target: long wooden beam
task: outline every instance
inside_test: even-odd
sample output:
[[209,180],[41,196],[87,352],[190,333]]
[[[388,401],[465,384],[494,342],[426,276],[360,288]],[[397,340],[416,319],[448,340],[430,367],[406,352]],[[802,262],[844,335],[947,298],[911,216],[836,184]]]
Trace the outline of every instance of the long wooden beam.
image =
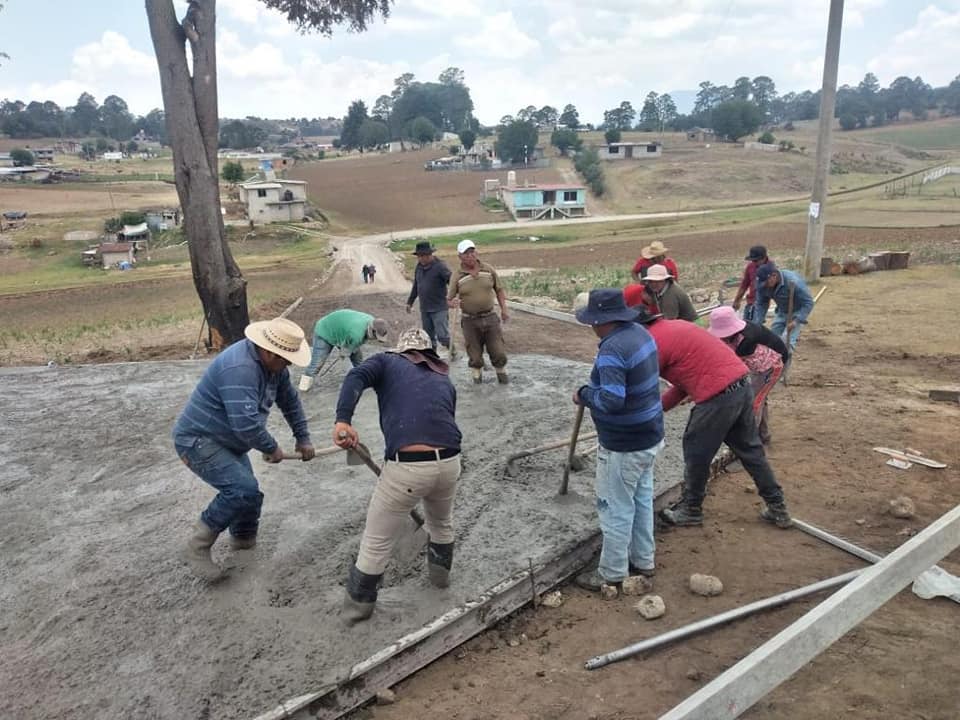
[[960,545],[960,504],[920,533],[872,566],[867,568],[854,580],[693,695],[661,717],[660,720],[724,720],[736,718],[893,597],[914,579]]

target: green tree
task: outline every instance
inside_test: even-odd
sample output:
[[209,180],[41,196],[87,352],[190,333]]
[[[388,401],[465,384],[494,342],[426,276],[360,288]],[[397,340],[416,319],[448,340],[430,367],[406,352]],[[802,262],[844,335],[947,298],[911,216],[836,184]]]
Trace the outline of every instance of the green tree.
[[107,152],[110,146],[106,138],[98,137],[95,142],[95,148],[97,153],[102,153]]
[[377,120],[367,119],[361,125],[359,129],[359,139],[361,147],[369,149],[374,148],[389,142],[389,129],[385,123]]
[[502,159],[511,163],[526,163],[537,144],[538,138],[538,129],[531,121],[515,121],[503,126],[498,133],[496,144],[497,151]]
[[765,118],[770,115],[777,97],[776,87],[774,82],[769,76],[756,76],[751,83],[751,94],[753,101],[758,107]]
[[551,145],[557,148],[562,156],[566,156],[570,148],[577,152],[582,146],[582,142],[575,130],[568,128],[557,128],[551,135]]
[[572,104],[568,104],[564,107],[559,119],[559,123],[568,128],[574,130],[578,129],[580,125],[579,115],[576,107]]
[[742,76],[736,80],[732,89],[732,95],[733,99],[743,101],[748,101],[751,99],[753,91],[753,85],[749,77]]
[[363,148],[360,136],[360,129],[363,124],[368,118],[367,109],[365,103],[361,100],[355,100],[349,105],[348,112],[343,121],[342,129],[340,137],[342,146],[347,149]]
[[127,225],[132,226],[141,224],[147,221],[144,212],[134,211],[124,211],[119,218],[121,225]]
[[31,166],[34,164],[35,160],[33,153],[26,149],[22,148],[15,148],[10,151],[10,157],[15,167],[16,166]]
[[414,119],[410,124],[409,136],[422,145],[432,142],[437,135],[437,128],[428,118],[421,116]]
[[736,141],[740,138],[756,131],[763,119],[760,109],[752,102],[740,100],[731,100],[719,104],[711,113],[713,129],[722,136],[726,137],[732,141]]
[[134,154],[134,153],[138,152],[139,148],[139,144],[135,141],[131,140],[126,144],[125,148],[125,152],[130,155]]
[[381,95],[376,100],[370,117],[385,123],[389,123],[393,104],[393,99],[388,95]]
[[87,141],[82,144],[80,155],[84,160],[94,160],[97,153],[97,147],[95,143]]
[[71,118],[72,132],[77,135],[88,135],[99,128],[101,122],[99,105],[93,96],[86,92],[83,92],[78,99],[70,114]]
[[762,144],[776,144],[776,138],[770,131],[766,131],[758,137],[758,142]]
[[[176,187],[184,215],[184,233],[188,242],[195,287],[202,303],[209,330],[208,346],[218,350],[244,337],[244,329],[249,323],[246,283],[227,242],[221,209],[218,163],[219,120],[216,63],[216,0],[189,0],[183,18],[177,18],[173,0],[145,0],[145,8],[158,66],[169,138],[172,147]],[[280,11],[302,32],[314,30],[329,37],[337,26],[344,25],[361,33],[376,16],[389,14],[391,0],[311,0],[307,3],[287,0],[260,0],[264,6]]]
[[465,151],[469,151],[474,146],[476,139],[476,133],[470,129],[460,130],[458,136]]
[[245,174],[242,163],[228,160],[223,165],[221,169],[221,176],[223,180],[229,183],[234,184],[241,182],[244,178]]
[[119,141],[126,141],[134,134],[135,126],[133,115],[129,111],[127,104],[123,99],[115,95],[109,95],[104,101],[100,109],[101,120],[104,132],[109,137]]
[[606,130],[604,136],[605,140],[608,145],[610,144],[617,143],[621,141],[622,134],[620,129],[616,127],[613,127]]
[[852,130],[856,128],[858,124],[857,117],[851,113],[844,113],[839,118],[839,123],[841,128],[846,131]]
[[548,105],[545,105],[536,112],[534,118],[535,122],[541,127],[546,128],[554,128],[557,124],[559,114],[556,108]]
[[655,92],[651,91],[646,97],[640,113],[639,122],[639,128],[648,132],[660,129],[661,125],[659,107],[659,95]]
[[662,133],[667,125],[668,126],[675,122],[678,116],[677,107],[671,95],[666,93],[659,96],[657,103],[658,118],[659,122],[658,129]]
[[636,113],[632,105],[629,101],[622,101],[618,107],[604,112],[604,128],[614,128],[622,130],[628,130],[632,128]]

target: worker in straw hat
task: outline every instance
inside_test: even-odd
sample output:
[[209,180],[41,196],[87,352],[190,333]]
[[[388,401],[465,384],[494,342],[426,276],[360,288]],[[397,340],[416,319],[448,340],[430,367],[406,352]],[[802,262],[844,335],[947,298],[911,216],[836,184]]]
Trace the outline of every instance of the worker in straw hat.
[[302,392],[309,391],[317,375],[335,347],[349,355],[351,363],[355,368],[363,359],[361,347],[368,340],[375,340],[385,344],[389,333],[389,324],[384,320],[359,311],[346,308],[334,311],[320,318],[315,325],[311,360],[300,379],[298,389]]
[[674,260],[665,255],[670,250],[660,241],[653,241],[651,244],[642,248],[640,256],[634,265],[631,274],[635,282],[641,282],[646,277],[648,269],[653,265],[658,264],[665,266],[673,279],[677,280],[679,276],[678,268]]
[[652,312],[661,314],[665,319],[680,319],[692,322],[697,320],[697,312],[689,296],[676,282],[674,277],[665,265],[653,264],[647,270],[643,281],[648,295],[656,307]]
[[429,541],[427,558],[428,576],[433,586],[448,587],[454,547],[452,516],[454,496],[461,469],[460,453],[461,433],[455,421],[456,392],[448,376],[448,365],[436,354],[428,334],[420,328],[411,328],[401,333],[396,349],[373,356],[348,373],[343,383],[337,404],[333,440],[339,447],[350,448],[358,446],[359,436],[352,424],[353,414],[364,390],[372,387],[377,395],[385,449],[385,462],[368,507],[365,525],[356,562],[349,570],[342,614],[349,623],[366,620],[373,612],[378,595],[378,587],[398,536],[410,511],[422,500]]
[[208,580],[216,580],[223,571],[211,559],[211,549],[221,532],[230,530],[232,548],[240,550],[255,547],[263,498],[247,454],[252,449],[262,452],[269,462],[278,463],[284,458],[279,443],[266,428],[267,417],[273,404],[278,405],[291,429],[302,460],[311,460],[315,455],[302,405],[290,379],[288,365],[306,366],[310,357],[310,348],[300,327],[286,318],[251,323],[245,330],[246,339],[238,341],[219,354],[207,368],[174,426],[173,439],[177,454],[190,470],[219,492],[195,523],[183,557],[195,573]]

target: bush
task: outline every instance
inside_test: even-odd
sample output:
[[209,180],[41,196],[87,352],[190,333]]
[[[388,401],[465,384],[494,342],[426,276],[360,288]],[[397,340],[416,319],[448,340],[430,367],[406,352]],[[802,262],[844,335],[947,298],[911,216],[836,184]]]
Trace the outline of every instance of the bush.
[[857,117],[850,113],[845,113],[839,117],[839,123],[842,129],[846,131],[853,130],[857,125]]
[[553,146],[557,148],[562,156],[567,155],[568,150],[572,149],[576,151],[580,149],[582,145],[582,140],[575,131],[567,128],[562,128],[553,131],[550,142]]
[[765,131],[757,140],[762,144],[767,144],[771,145],[776,143],[776,139],[774,135],[769,131]]
[[578,153],[574,161],[574,166],[577,171],[582,177],[593,193],[598,197],[604,194],[605,190],[605,184],[603,170],[597,151],[592,148],[590,148]]
[[779,144],[780,150],[784,152],[788,152],[794,149],[795,146],[793,142],[789,140],[782,140]]
[[10,151],[10,157],[15,167],[16,166],[32,166],[35,160],[34,156],[29,150],[22,148],[15,148]]
[[138,225],[147,221],[144,213],[131,211],[124,211],[119,218],[121,225]]
[[244,178],[244,171],[242,163],[235,161],[228,161],[223,164],[221,171],[221,175],[224,181],[231,183],[238,183]]
[[610,128],[604,133],[605,140],[607,144],[617,143],[621,141],[621,132],[619,128]]

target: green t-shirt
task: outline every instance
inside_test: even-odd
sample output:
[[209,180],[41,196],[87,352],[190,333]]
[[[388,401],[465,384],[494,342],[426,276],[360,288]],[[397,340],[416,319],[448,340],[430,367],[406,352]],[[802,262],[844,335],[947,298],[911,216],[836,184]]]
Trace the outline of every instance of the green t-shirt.
[[372,315],[349,309],[342,309],[327,314],[316,322],[314,333],[334,347],[352,351],[358,349],[365,341],[367,337],[367,329],[374,319]]

